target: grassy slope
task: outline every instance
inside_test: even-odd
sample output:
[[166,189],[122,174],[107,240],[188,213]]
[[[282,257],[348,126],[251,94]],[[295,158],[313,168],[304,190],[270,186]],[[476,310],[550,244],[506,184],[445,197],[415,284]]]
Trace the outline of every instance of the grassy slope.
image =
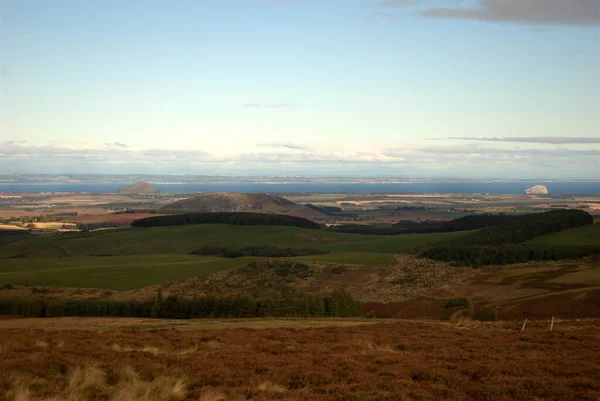
[[[179,212],[177,213],[191,212],[234,211],[256,212],[267,213],[286,213],[292,210],[301,209],[305,208],[286,199],[266,194],[254,193],[206,193],[190,198],[182,200],[163,206],[160,211]],[[258,211],[251,207],[259,202],[262,207]]]
[[0,258],[16,255],[22,255],[31,258],[58,258],[67,256],[71,256],[65,249],[60,246],[60,244],[47,238],[40,238],[32,236],[32,237],[11,243],[0,247]]
[[[116,255],[151,254],[186,254],[205,245],[219,245],[232,248],[266,244],[279,246],[320,249],[339,252],[403,253],[419,245],[456,237],[465,234],[459,233],[398,235],[389,237],[336,233],[290,227],[270,226],[199,225],[146,228],[141,229],[111,230],[82,234],[41,239],[36,240],[37,247],[45,246],[49,249],[63,249],[72,256],[79,255],[109,254]],[[0,247],[0,258],[19,253],[28,254],[29,242],[23,242],[19,244],[12,244],[11,248]],[[312,240],[302,236],[316,236],[326,237],[330,240]]]
[[[326,249],[333,253],[299,258],[304,261],[365,265],[389,265],[395,263],[392,254],[405,252],[418,245],[456,236],[461,234],[407,235],[388,237],[335,233],[287,227],[267,226],[195,225],[193,226],[163,227],[104,231],[55,237],[37,238],[0,247],[0,257],[24,253],[28,258],[2,260],[0,268],[0,284],[52,286],[126,290],[188,278],[226,269],[244,266],[251,258],[229,259],[201,257],[187,254],[205,245],[220,245],[233,248],[254,245],[268,244],[289,247]],[[92,256],[109,254],[114,256]]]
[[570,229],[547,235],[538,237],[526,243],[544,245],[570,246],[587,245],[600,245],[600,224],[593,224]]
[[[217,257],[205,257],[193,255],[173,254],[152,254],[150,255],[113,256],[104,257],[90,256],[79,256],[64,258],[4,259],[0,268],[0,284],[48,286],[53,287],[98,288],[114,290],[129,290],[203,275],[227,269],[245,266],[250,261],[260,258],[246,258],[228,259]],[[303,261],[349,264],[372,265],[389,265],[394,263],[393,255],[386,254],[360,253],[339,253],[296,258]]]
[[137,255],[135,256],[89,257],[22,259],[3,260],[0,269],[0,284],[51,286],[83,288],[99,288],[117,290],[130,290],[195,276],[199,276],[230,268],[240,267],[248,263],[248,258],[228,259],[190,255]]

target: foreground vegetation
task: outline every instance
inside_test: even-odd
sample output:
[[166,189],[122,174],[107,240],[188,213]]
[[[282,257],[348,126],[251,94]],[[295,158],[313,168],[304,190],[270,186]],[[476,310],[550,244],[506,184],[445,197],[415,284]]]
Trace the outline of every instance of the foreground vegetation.
[[347,327],[299,328],[269,328],[254,330],[245,328],[203,331],[182,331],[167,328],[178,327],[173,321],[164,322],[163,329],[133,330],[127,320],[122,323],[124,329],[111,329],[119,322],[100,320],[104,331],[91,322],[87,331],[79,320],[69,322],[81,330],[0,330],[0,401],[74,400],[81,401],[136,401],[297,400],[301,401],[368,400],[527,401],[536,400],[596,401],[600,395],[600,344],[597,340],[598,321],[557,321],[551,333],[548,322],[530,322],[524,332],[520,332],[520,323],[500,325],[460,321],[452,324],[408,321]]
[[70,316],[129,317],[145,317],[179,319],[202,318],[243,318],[266,317],[346,317],[357,316],[361,314],[360,304],[346,292],[337,290],[328,296],[307,295],[288,293],[283,295],[269,294],[259,298],[252,298],[247,296],[213,295],[205,295],[191,299],[169,296],[165,298],[160,292],[152,299],[145,301],[126,301],[122,302],[106,301],[50,300],[42,298],[32,299],[0,300],[0,315],[13,315],[46,318]]

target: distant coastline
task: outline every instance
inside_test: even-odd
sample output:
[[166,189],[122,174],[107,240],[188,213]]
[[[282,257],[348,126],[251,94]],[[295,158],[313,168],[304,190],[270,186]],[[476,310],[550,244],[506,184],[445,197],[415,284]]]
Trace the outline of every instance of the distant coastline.
[[[148,180],[153,186],[163,191],[192,193],[201,192],[231,192],[278,193],[282,194],[291,193],[363,193],[367,194],[406,193],[424,194],[429,193],[460,194],[482,193],[497,194],[523,194],[526,189],[534,185],[545,185],[548,189],[551,195],[600,195],[600,181],[589,180],[585,181],[565,180],[506,181],[502,180],[474,181],[435,181],[419,180],[399,182],[295,182],[291,180],[287,182],[260,180],[256,182],[209,182],[199,183],[181,182],[175,183],[155,182]],[[9,183],[5,181],[0,184],[0,193],[78,192],[114,192],[130,184],[130,182],[90,183],[81,182],[73,183],[54,183],[27,182]]]

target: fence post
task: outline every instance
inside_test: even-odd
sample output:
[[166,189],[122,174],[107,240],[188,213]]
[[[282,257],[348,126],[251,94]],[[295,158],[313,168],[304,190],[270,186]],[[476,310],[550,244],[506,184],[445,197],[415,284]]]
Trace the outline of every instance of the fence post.
[[554,320],[554,316],[552,316],[551,324],[550,327],[550,331],[553,331]]
[[527,318],[526,318],[523,324],[521,331],[524,331],[527,323]]

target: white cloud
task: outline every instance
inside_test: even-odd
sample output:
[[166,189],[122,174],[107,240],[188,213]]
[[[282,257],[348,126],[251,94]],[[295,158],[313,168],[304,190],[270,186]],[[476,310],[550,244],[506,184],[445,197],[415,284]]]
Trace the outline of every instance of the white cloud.
[[552,144],[600,144],[600,137],[451,137],[446,139],[478,141],[501,142],[514,142],[529,143]]
[[546,149],[506,149],[473,145],[437,145],[429,146],[417,145],[354,147],[336,148],[323,146],[311,148],[295,144],[271,144],[263,150],[240,152],[236,154],[217,154],[195,149],[155,149],[137,150],[104,144],[66,142],[35,146],[10,141],[0,144],[0,171],[5,173],[20,172],[40,173],[47,172],[73,173],[83,170],[92,173],[194,173],[209,174],[226,172],[232,174],[246,175],[257,174],[314,174],[329,175],[333,173],[349,175],[411,175],[481,177],[520,177],[574,178],[600,178],[600,149],[575,150],[566,148]]
[[276,148],[282,149],[301,150],[310,150],[310,148],[305,146],[292,143],[260,143],[255,146],[261,147]]

